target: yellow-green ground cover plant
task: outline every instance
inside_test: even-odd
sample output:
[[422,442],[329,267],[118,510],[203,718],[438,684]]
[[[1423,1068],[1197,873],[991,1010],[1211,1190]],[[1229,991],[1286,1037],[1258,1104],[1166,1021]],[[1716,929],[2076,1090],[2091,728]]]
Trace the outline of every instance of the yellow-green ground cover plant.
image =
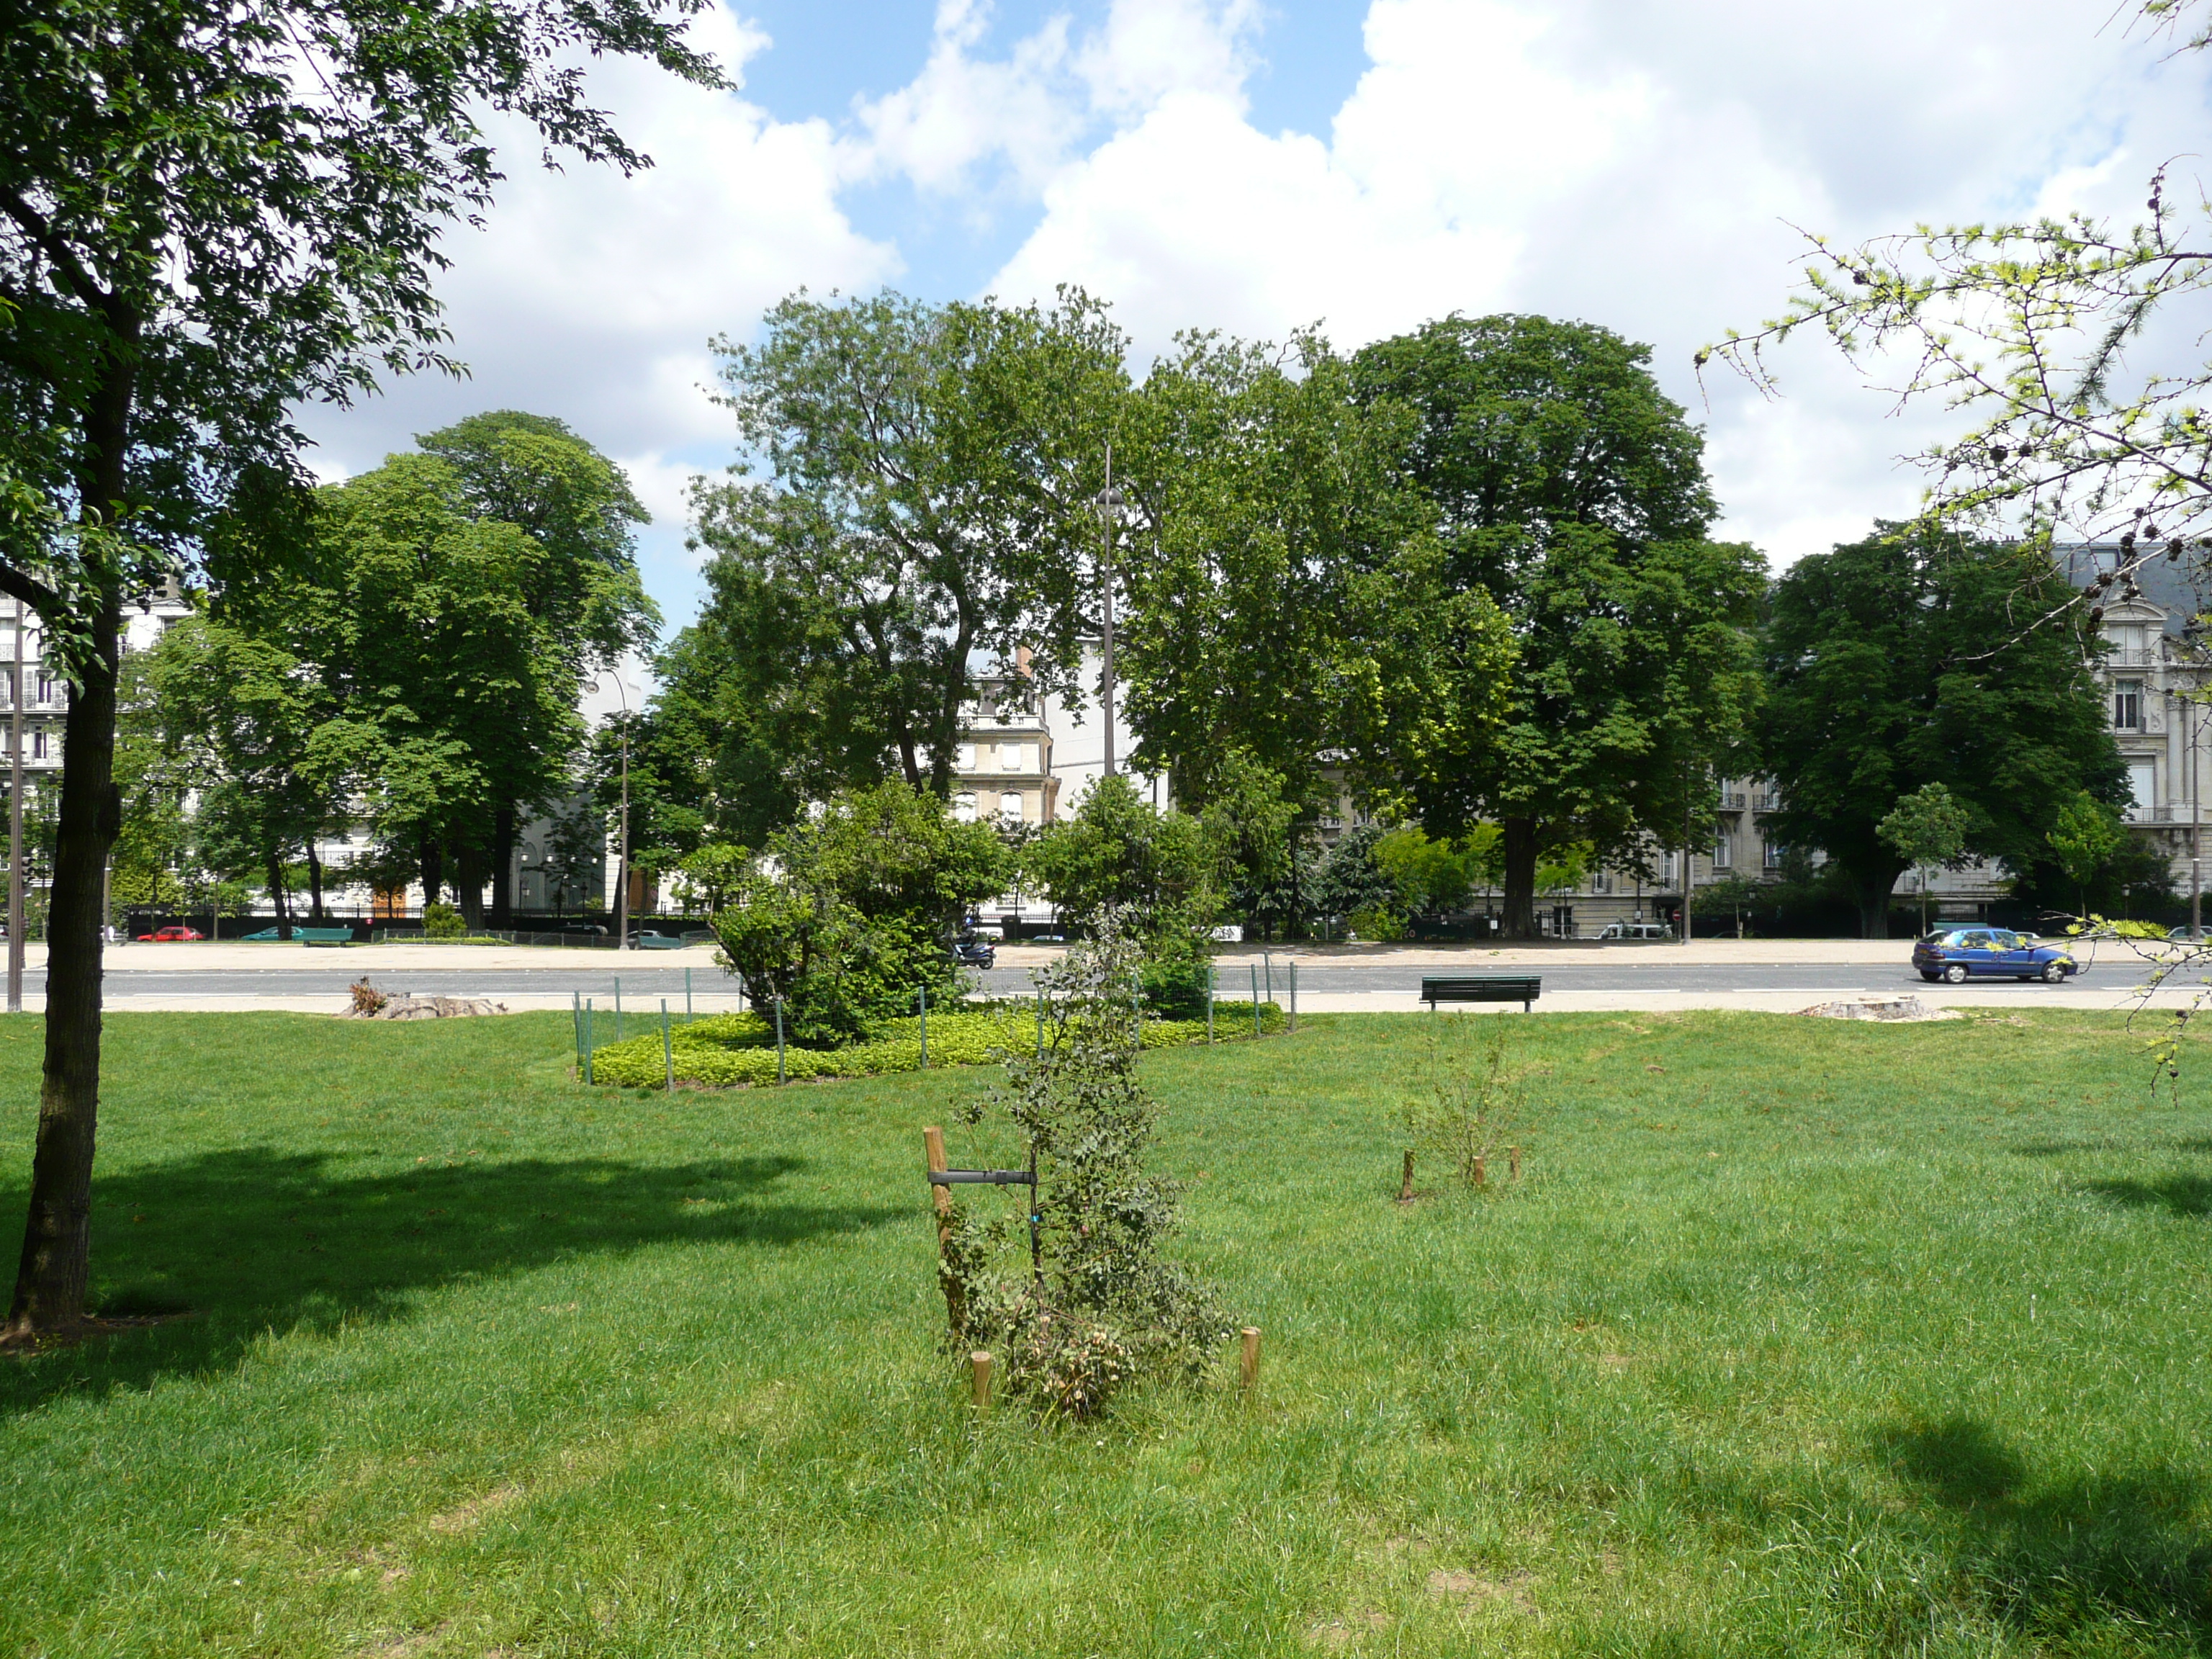
[[[672,1054],[677,1083],[711,1086],[775,1085],[779,1074],[773,1018],[742,1012],[670,1024],[666,1052],[658,1024],[640,1036],[594,1047],[591,1073],[594,1084],[665,1087]],[[928,1063],[932,1066],[993,1065],[1036,1049],[1039,1027],[1036,1006],[1030,1000],[961,1004],[927,1014]],[[875,1036],[836,1048],[804,1048],[787,1040],[783,1053],[783,1076],[791,1082],[872,1076],[921,1069],[921,1016],[917,1016],[883,1022]],[[1206,1022],[1144,1018],[1139,1035],[1144,1048],[1164,1048],[1208,1041]],[[1217,1003],[1212,1030],[1217,1041],[1249,1040],[1254,1034],[1253,1004],[1247,1001]],[[1263,1036],[1281,1032],[1286,1022],[1279,1004],[1261,1003],[1259,1024]]]

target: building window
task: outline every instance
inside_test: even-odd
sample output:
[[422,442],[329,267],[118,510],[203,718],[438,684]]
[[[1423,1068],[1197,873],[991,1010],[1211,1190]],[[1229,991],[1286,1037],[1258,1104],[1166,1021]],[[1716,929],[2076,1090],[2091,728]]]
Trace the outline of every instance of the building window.
[[1000,796],[1000,814],[1008,819],[1018,821],[1024,817],[1024,802],[1022,794],[1016,792],[1006,792]]
[[48,752],[48,732],[43,728],[38,728],[32,732],[32,758],[46,758]]
[[1712,867],[1717,870],[1729,868],[1732,864],[1732,851],[1731,838],[1725,834],[1717,837],[1712,852],[1711,860]]
[[1770,871],[1782,867],[1787,850],[1780,844],[1770,842],[1765,844],[1763,850],[1763,866]]
[[37,701],[42,704],[49,704],[54,701],[54,679],[52,674],[41,671],[37,678]]
[[963,793],[955,795],[953,801],[953,811],[956,820],[965,823],[975,821],[978,799],[973,793]]
[[1599,895],[1610,894],[1613,890],[1613,878],[1611,871],[1601,869],[1594,872],[1591,878],[1591,892]]
[[2134,680],[2121,680],[2115,683],[2113,702],[2113,726],[2117,730],[2135,731],[2142,729],[2142,682]]

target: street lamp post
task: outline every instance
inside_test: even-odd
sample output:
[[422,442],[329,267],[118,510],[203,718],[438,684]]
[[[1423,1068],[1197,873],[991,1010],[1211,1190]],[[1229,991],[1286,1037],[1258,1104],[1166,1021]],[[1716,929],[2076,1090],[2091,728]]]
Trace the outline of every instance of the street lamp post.
[[2201,708],[2193,698],[2188,703],[2188,784],[2191,814],[2190,827],[2191,942],[2203,942],[2200,859],[2200,808],[2198,794],[2198,745],[2202,739]]
[[628,950],[628,900],[629,880],[629,801],[628,779],[629,711],[626,689],[617,669],[609,671],[616,684],[622,703],[623,718],[621,736],[621,799],[618,840],[617,887],[616,899],[617,951]]
[[1105,467],[1106,486],[1096,501],[1103,519],[1102,663],[1102,700],[1103,720],[1103,776],[1115,775],[1114,616],[1113,606],[1115,528],[1117,515],[1125,500],[1112,483],[1111,445],[1106,447]]

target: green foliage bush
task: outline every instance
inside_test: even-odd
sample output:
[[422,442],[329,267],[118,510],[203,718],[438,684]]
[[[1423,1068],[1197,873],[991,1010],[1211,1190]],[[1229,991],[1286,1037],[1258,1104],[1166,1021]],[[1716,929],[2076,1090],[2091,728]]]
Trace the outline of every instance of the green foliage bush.
[[458,939],[466,937],[468,930],[465,921],[457,908],[441,902],[434,902],[424,906],[422,934],[428,939]]
[[1009,873],[1006,851],[990,825],[955,822],[938,798],[898,781],[836,796],[818,819],[799,823],[770,837],[765,857],[724,874],[731,900],[713,919],[725,961],[758,1012],[782,1000],[787,1035],[815,1047],[871,1041],[914,1006],[917,988],[950,1002],[964,989],[963,975],[945,948],[947,938],[968,906],[1001,890]]
[[[774,1085],[778,1072],[772,1020],[749,1012],[708,1017],[671,1028],[677,1080],[707,1086]],[[928,1057],[931,1066],[987,1065],[1036,1051],[1036,1030],[1033,1003],[1018,1000],[958,1006],[958,1012],[931,1012],[928,1020]],[[882,1075],[921,1068],[921,1021],[917,1016],[889,1022],[877,1039],[841,1047],[805,1047],[786,1037],[785,1076],[793,1081]],[[644,1035],[593,1048],[593,1081],[626,1086],[665,1086],[666,1073],[659,1030],[655,1027]],[[1205,1021],[1147,1018],[1143,1025],[1143,1046],[1149,1050],[1205,1042]],[[1253,1006],[1247,1002],[1216,1004],[1216,1030],[1220,1040],[1250,1039]],[[1263,1035],[1282,1031],[1286,1021],[1279,1006],[1269,1001],[1260,1010]]]
[[1079,1421],[1103,1411],[1119,1389],[1145,1371],[1182,1381],[1199,1378],[1231,1326],[1211,1290],[1164,1251],[1179,1221],[1180,1184],[1145,1167],[1163,1106],[1146,1088],[1135,1066],[1142,1043],[1158,1029],[1143,1018],[1136,989],[1142,948],[1126,911],[1111,906],[1099,915],[1097,933],[1038,975],[1045,1038],[1033,1051],[1008,1057],[1003,1085],[963,1113],[970,1124],[1001,1112],[1027,1144],[1037,1179],[1030,1224],[1001,1206],[988,1222],[956,1196],[942,1277],[951,1316],[946,1345],[956,1353],[977,1346],[1006,1356],[1006,1392]]

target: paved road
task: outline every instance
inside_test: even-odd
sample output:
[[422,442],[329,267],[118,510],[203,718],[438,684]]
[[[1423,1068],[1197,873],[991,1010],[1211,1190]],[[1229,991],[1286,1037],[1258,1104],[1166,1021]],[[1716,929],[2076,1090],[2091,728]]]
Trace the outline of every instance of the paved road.
[[[1545,964],[1537,971],[1547,993],[1671,993],[1902,991],[1923,984],[1899,955],[1895,963],[1680,964],[1645,957],[1614,963]],[[680,1000],[685,990],[685,969],[635,963],[623,967],[562,965],[537,969],[451,966],[376,969],[369,975],[380,989],[458,995],[611,998],[618,976],[624,1001]],[[338,968],[112,969],[106,976],[106,996],[117,1003],[150,998],[343,998],[358,971]],[[1423,973],[1483,971],[1404,966],[1301,966],[1297,976],[1301,995],[1376,994],[1406,998],[1416,995]],[[2142,964],[2124,954],[2091,965],[2072,983],[2083,988],[2123,992],[2142,978]],[[690,976],[696,996],[720,1000],[735,994],[734,981],[704,963],[692,964]],[[1000,995],[1023,994],[1031,986],[1029,969],[1007,967],[984,975],[988,989]],[[1977,989],[2033,996],[2045,988],[2004,980],[1975,981]],[[1221,970],[1221,994],[1236,997],[1250,983],[1249,975],[1233,964]],[[45,974],[34,969],[27,977],[27,991],[42,996]],[[1287,975],[1279,963],[1273,983],[1279,1000],[1287,991]]]

